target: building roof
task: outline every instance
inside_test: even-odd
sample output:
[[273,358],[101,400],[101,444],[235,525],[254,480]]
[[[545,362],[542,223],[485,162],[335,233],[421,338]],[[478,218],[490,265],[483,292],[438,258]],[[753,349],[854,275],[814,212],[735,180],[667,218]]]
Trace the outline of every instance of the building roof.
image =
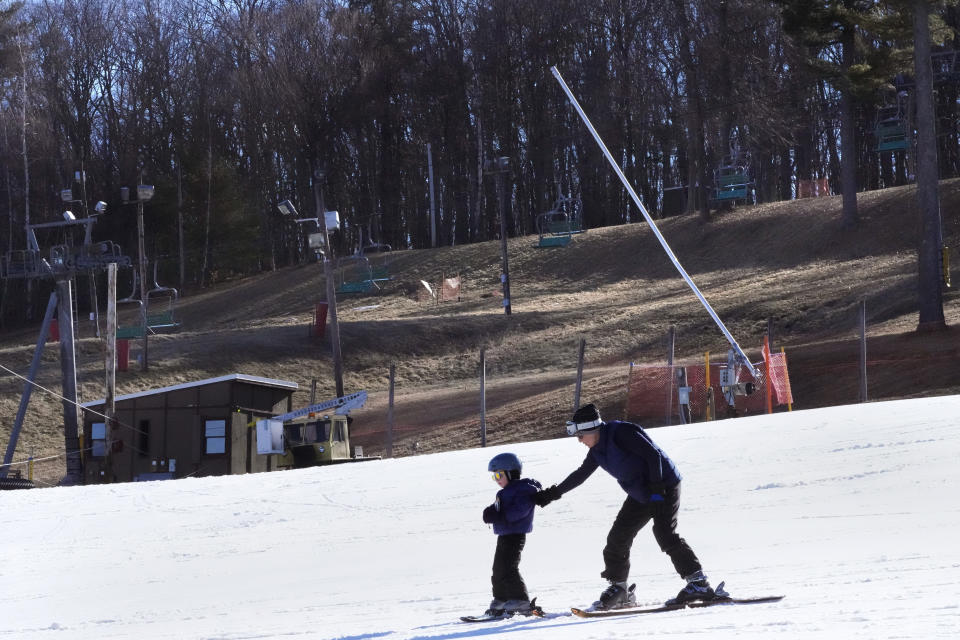
[[[232,381],[245,382],[265,386],[293,390],[298,389],[298,384],[294,382],[241,374],[232,374],[223,376],[179,384],[166,387],[117,396],[113,398],[115,402],[171,392],[201,386],[205,386],[222,382]],[[102,398],[98,400],[81,403],[79,407],[86,408],[105,404],[106,399]]]

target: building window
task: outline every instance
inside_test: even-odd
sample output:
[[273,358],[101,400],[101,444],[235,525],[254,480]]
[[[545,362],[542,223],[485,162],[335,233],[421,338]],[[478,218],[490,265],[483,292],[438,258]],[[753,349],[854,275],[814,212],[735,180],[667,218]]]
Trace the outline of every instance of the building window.
[[205,420],[205,454],[225,454],[226,432],[226,420]]
[[91,455],[95,457],[102,457],[106,455],[106,428],[104,422],[91,423],[90,441],[91,449]]

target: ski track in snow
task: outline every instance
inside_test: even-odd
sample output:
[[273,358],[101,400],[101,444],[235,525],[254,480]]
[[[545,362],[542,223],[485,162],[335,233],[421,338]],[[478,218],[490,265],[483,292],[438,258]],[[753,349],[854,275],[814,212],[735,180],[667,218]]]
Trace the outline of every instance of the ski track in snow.
[[[633,639],[641,636],[723,638],[956,638],[960,629],[960,547],[955,540],[960,524],[960,429],[960,395],[812,410],[653,430],[650,434],[678,464],[684,479],[678,531],[693,545],[714,585],[722,581],[737,596],[787,595],[780,603],[708,608],[598,620],[572,617],[568,607],[589,605],[603,589],[601,549],[624,494],[602,470],[558,502],[538,511],[520,566],[528,587],[549,615],[466,625],[458,616],[483,612],[490,599],[490,574],[495,538],[479,516],[497,492],[485,466],[495,453],[511,450],[524,459],[526,474],[550,486],[580,464],[586,449],[569,438],[348,465],[256,475],[0,493],[0,585],[0,640],[184,638],[234,640],[266,638],[440,640],[467,638]],[[675,594],[682,584],[646,528],[634,542],[631,577],[641,603],[654,605]]]

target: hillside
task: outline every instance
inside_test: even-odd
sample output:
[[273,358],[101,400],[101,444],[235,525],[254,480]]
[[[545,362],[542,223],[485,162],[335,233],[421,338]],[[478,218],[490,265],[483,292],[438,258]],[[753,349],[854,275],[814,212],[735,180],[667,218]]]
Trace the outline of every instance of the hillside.
[[[571,407],[578,341],[587,339],[584,399],[596,401],[609,416],[621,412],[629,361],[664,362],[667,327],[677,325],[677,360],[698,360],[705,351],[724,355],[727,342],[677,273],[645,223],[589,230],[563,249],[537,249],[535,235],[509,240],[513,315],[504,316],[499,295],[500,242],[394,253],[390,267],[394,279],[378,294],[338,298],[346,391],[365,389],[373,394],[366,408],[356,413],[355,431],[368,453],[383,451],[388,366],[397,363],[396,421],[398,433],[395,454],[460,448],[478,443],[478,356],[486,346],[488,429],[490,443],[556,436]],[[916,228],[912,186],[860,194],[861,225],[854,233],[839,230],[840,196],[770,204],[720,213],[707,225],[690,215],[660,221],[659,226],[678,257],[737,340],[749,353],[757,353],[769,319],[774,327],[774,348],[787,348],[797,409],[855,402],[858,316],[858,301],[866,298],[870,340],[870,399],[960,393],[960,303],[953,293],[945,302],[948,331],[916,335]],[[247,373],[298,382],[295,406],[308,404],[312,379],[317,379],[319,400],[335,396],[328,343],[308,336],[314,303],[324,297],[324,280],[320,266],[312,263],[184,294],[176,311],[183,328],[177,333],[150,338],[150,370],[143,374],[133,362],[129,372],[118,374],[118,394],[231,373]],[[61,404],[53,395],[34,393],[15,460],[62,454]],[[78,344],[78,382],[82,401],[104,397],[101,346],[84,320]],[[0,364],[24,374],[29,368],[37,327],[0,335]],[[460,272],[467,286],[463,301],[438,305],[418,302],[419,280],[436,283],[441,275]],[[956,251],[960,242],[960,179],[941,183],[944,241]],[[5,444],[24,383],[7,374],[0,379],[0,444]],[[56,392],[60,386],[58,349],[47,345],[39,383]],[[49,481],[59,476],[58,460],[38,466],[38,476]]]

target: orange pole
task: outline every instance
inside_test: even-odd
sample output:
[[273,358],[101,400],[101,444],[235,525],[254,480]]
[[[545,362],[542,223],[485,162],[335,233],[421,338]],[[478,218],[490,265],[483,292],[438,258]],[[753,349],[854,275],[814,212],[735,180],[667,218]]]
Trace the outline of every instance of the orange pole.
[[783,356],[784,367],[785,373],[785,383],[787,391],[788,405],[788,412],[792,411],[792,391],[790,387],[789,374],[787,366],[787,362],[784,347],[781,347],[781,352]]

